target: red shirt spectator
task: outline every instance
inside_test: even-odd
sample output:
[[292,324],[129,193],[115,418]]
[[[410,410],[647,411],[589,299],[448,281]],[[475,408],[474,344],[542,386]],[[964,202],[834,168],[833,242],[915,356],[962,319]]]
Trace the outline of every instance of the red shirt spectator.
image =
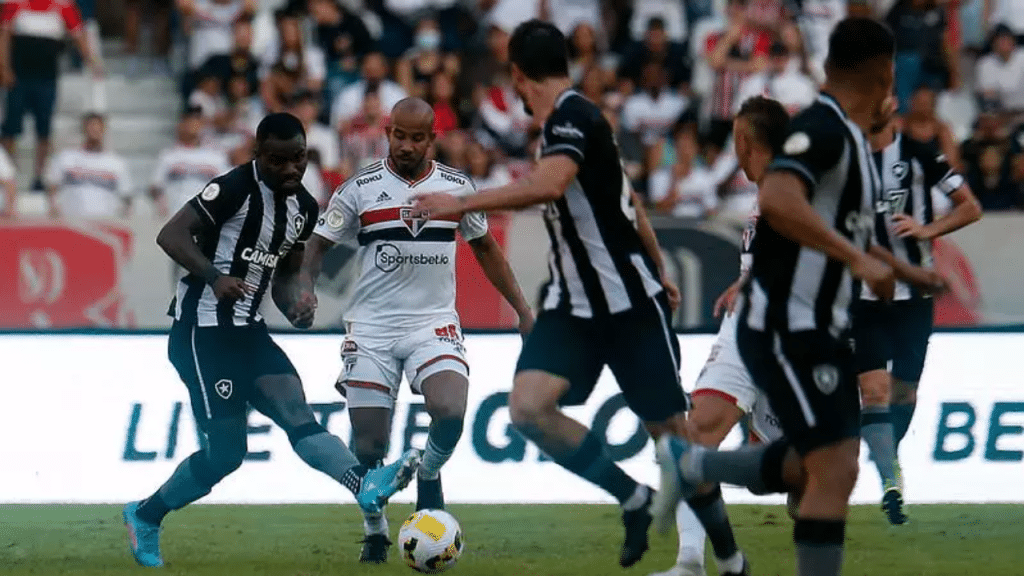
[[58,71],[58,60],[67,34],[79,32],[83,24],[80,12],[71,0],[9,0],[0,5],[0,18],[5,28],[11,29],[12,41],[10,61],[16,78],[56,79]]

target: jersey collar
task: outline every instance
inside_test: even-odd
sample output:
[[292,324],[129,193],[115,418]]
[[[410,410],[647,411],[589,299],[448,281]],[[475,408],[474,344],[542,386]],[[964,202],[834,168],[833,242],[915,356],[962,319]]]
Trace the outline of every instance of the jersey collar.
[[848,116],[842,108],[838,101],[829,93],[823,91],[818,94],[818,102],[822,103],[831,108],[844,120],[848,120]]
[[425,172],[423,176],[414,181],[411,181],[398,174],[392,167],[390,158],[385,158],[384,164],[388,171],[394,176],[411,187],[413,187],[427,180],[433,173],[435,169],[436,162],[431,159],[429,169]]

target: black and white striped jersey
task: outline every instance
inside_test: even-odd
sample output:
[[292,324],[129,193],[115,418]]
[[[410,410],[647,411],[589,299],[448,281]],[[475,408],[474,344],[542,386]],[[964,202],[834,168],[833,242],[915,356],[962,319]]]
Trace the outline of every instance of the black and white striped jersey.
[[[964,185],[964,178],[950,167],[944,155],[933,145],[916,141],[897,133],[894,141],[882,150],[874,152],[874,161],[881,176],[882,186],[875,198],[874,238],[876,243],[892,252],[897,258],[918,266],[932,268],[932,240],[919,240],[912,237],[900,238],[893,232],[893,217],[898,214],[908,214],[924,226],[935,220],[932,192],[949,195]],[[896,281],[894,300],[904,300],[923,297],[917,289],[904,282]],[[861,299],[878,300],[866,285],[861,288]]]
[[[823,92],[816,102],[793,118],[782,153],[775,157],[769,170],[791,172],[806,183],[810,202],[817,213],[839,233],[861,247],[866,246],[870,229],[873,198],[881,183],[861,128],[852,123],[834,99]],[[752,246],[753,260],[745,321],[751,329],[787,333],[827,329],[835,338],[839,336],[849,325],[849,309],[853,294],[852,276],[845,265],[810,247],[802,246],[774,231],[763,217],[758,221]]]
[[317,221],[319,210],[316,200],[304,189],[291,196],[277,195],[259,179],[254,161],[240,166],[214,179],[188,202],[210,228],[210,232],[196,239],[201,251],[222,274],[243,279],[251,291],[245,298],[231,301],[218,301],[209,285],[200,277],[190,274],[180,281],[169,311],[176,321],[206,327],[215,326],[226,327],[258,324],[264,322],[259,310],[280,259],[309,238]]
[[618,147],[609,124],[598,107],[572,89],[558,96],[555,108],[543,126],[540,156],[566,155],[578,164],[578,173],[561,198],[548,204],[545,210],[545,221],[552,247],[549,257],[550,280],[542,291],[542,309],[561,310],[582,318],[599,317],[626,311],[662,291],[654,262],[645,251],[638,233],[630,186],[622,168]]

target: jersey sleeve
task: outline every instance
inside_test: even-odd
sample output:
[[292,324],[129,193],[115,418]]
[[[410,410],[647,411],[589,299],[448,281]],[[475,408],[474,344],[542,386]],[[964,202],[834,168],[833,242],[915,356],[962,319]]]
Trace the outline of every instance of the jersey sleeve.
[[[486,213],[482,212],[468,212],[462,216],[459,225],[459,231],[464,240],[469,241],[480,238],[487,234],[488,230],[488,225]],[[466,176],[467,185],[461,190],[461,195],[468,195],[476,192],[476,187],[471,178]]]
[[337,243],[355,238],[360,230],[359,209],[357,202],[355,178],[353,178],[338,189],[332,196],[325,210],[317,221],[314,233],[332,242]]
[[163,189],[166,187],[169,177],[169,171],[170,165],[167,153],[161,153],[158,157],[156,166],[151,176],[150,185],[152,188]]
[[585,158],[586,146],[586,134],[591,124],[590,120],[583,108],[568,103],[558,107],[552,114],[545,123],[542,136],[541,157],[559,154],[567,156],[578,164],[582,164]]
[[812,196],[820,178],[840,161],[846,142],[846,135],[844,127],[824,123],[818,118],[801,115],[793,120],[781,151],[772,161],[769,170],[790,172],[801,178],[806,184]]
[[194,208],[204,222],[209,225],[220,226],[237,213],[245,199],[245,193],[240,185],[230,186],[219,178],[209,183],[200,193],[189,200],[189,204]]
[[303,204],[302,209],[305,216],[303,226],[293,247],[302,249],[312,235],[314,230],[317,226],[319,213],[319,206],[315,198],[309,196],[307,201]]
[[964,177],[951,168],[945,155],[933,146],[927,146],[920,156],[920,161],[923,169],[926,189],[930,190],[934,189],[948,196],[964,185],[965,181]]
[[121,197],[126,199],[131,196],[133,187],[130,174],[127,163],[124,159],[119,158],[117,164],[117,192]]

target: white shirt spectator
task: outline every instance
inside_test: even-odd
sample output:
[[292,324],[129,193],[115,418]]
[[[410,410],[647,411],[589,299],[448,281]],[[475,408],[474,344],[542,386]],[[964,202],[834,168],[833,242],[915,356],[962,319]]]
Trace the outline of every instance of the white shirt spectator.
[[494,164],[486,177],[473,177],[472,179],[478,191],[504,186],[512,182],[512,178],[507,168],[501,164]]
[[484,133],[491,133],[487,136],[481,136],[481,141],[489,138],[497,138],[501,140],[500,145],[510,146],[514,147],[526,144],[526,135],[527,129],[532,120],[530,115],[526,113],[523,102],[511,87],[492,86],[487,93],[487,97],[480,103],[479,114],[485,128]]
[[196,70],[205,63],[211,56],[231,53],[233,41],[232,23],[245,11],[245,4],[243,0],[235,0],[225,3],[218,3],[211,0],[194,0],[194,25],[189,38],[189,53],[188,62],[190,69]]
[[665,89],[659,92],[657,98],[652,97],[648,91],[642,91],[628,97],[623,105],[622,120],[622,126],[626,131],[640,134],[644,143],[650,145],[667,132],[689,105],[689,99],[673,91]]
[[600,6],[601,3],[593,0],[547,0],[550,18],[553,24],[567,36],[581,23],[589,24],[600,35],[603,28],[603,24]]
[[307,149],[319,151],[320,169],[332,171],[339,167],[341,160],[340,146],[337,133],[321,123],[314,123],[306,131]]
[[814,83],[810,78],[793,67],[787,67],[786,71],[780,74],[773,74],[769,72],[762,72],[749,77],[741,84],[737,97],[734,102],[734,111],[738,112],[743,103],[748,99],[755,96],[762,96],[779,101],[791,115],[795,112],[804,108],[814,102],[818,92]]
[[[336,128],[357,115],[363,110],[363,103],[367,87],[365,81],[360,80],[350,85],[341,91],[332,106],[330,117],[331,121],[331,126]],[[405,90],[398,84],[390,80],[385,80],[380,83],[378,90],[382,107],[385,113],[389,115],[393,107],[401,100],[407,96]]]
[[[676,204],[672,211],[672,216],[688,218],[703,218],[717,207],[718,201],[716,190],[716,184],[712,175],[707,169],[698,165],[693,165],[686,177],[675,183],[678,196]],[[650,176],[648,184],[648,196],[651,202],[656,203],[662,201],[670,195],[670,188],[673,182],[673,170],[671,166],[657,170]]]
[[430,9],[439,10],[450,8],[456,4],[459,0],[385,0],[384,4],[388,11],[400,17],[408,18],[416,16]]
[[130,200],[132,191],[127,162],[117,153],[107,150],[97,152],[80,149],[71,149],[60,152],[50,163],[45,174],[45,185],[57,187],[57,204],[63,215],[69,218],[121,218],[124,206]]
[[487,23],[500,29],[509,34],[521,23],[539,17],[539,0],[498,0],[485,17]]
[[1024,34],[1024,1],[1020,0],[994,0],[994,5],[989,23],[991,25],[1002,23],[1007,25],[1016,35],[1020,35]]
[[207,120],[211,120],[225,109],[226,103],[224,99],[220,96],[211,94],[199,89],[193,90],[188,99],[188,107],[197,107],[201,109],[203,118]]
[[[4,149],[0,147],[0,189],[8,183],[16,181],[16,168],[10,157]],[[0,193],[0,214],[7,212],[10,208],[7,204],[7,195],[4,193]]]
[[997,93],[1004,108],[1012,110],[1024,109],[1024,48],[1015,48],[1007,61],[1003,61],[997,54],[993,53],[984,56],[979,60],[977,68],[977,89],[981,91],[992,91]]
[[666,34],[671,41],[684,42],[688,36],[687,16],[682,3],[677,0],[637,0],[633,7],[633,13],[630,25],[630,32],[634,40],[643,41],[650,19],[658,16],[664,21]]
[[[322,83],[326,77],[326,57],[321,47],[306,43],[302,48],[303,60],[306,80]],[[270,42],[267,49],[263,51],[259,58],[260,64],[259,75],[261,79],[265,78],[279,58],[280,44],[279,36],[275,36]]]
[[224,151],[212,147],[175,145],[162,151],[159,155],[157,165],[152,176],[151,186],[163,193],[168,211],[173,214],[198,193],[214,178],[229,171],[231,167]]
[[[802,35],[812,74],[822,82],[824,79],[824,63],[827,57],[829,37],[835,26],[847,15],[846,0],[803,0],[800,13],[797,19],[797,23]],[[883,13],[875,17],[884,20],[887,10]]]

